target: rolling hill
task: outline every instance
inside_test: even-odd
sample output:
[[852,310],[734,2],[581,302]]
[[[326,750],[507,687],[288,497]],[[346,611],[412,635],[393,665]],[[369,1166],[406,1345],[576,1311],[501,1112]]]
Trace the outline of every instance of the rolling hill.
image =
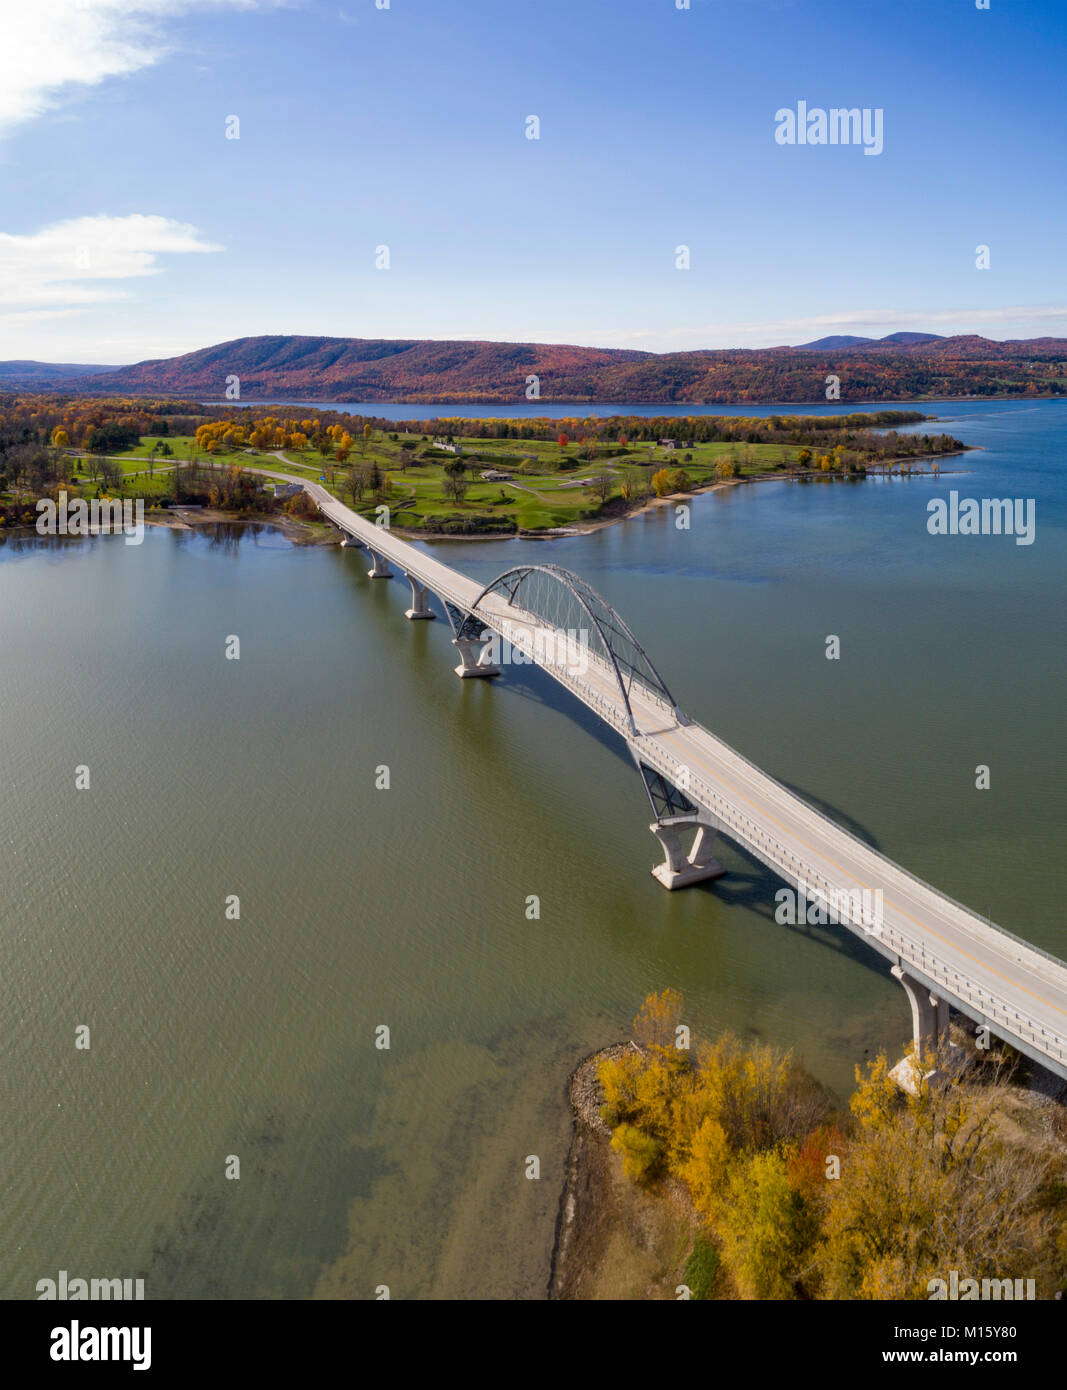
[[833,337],[797,347],[701,350],[671,353],[544,344],[456,340],[392,340],[278,335],[240,338],[172,358],[113,368],[27,363],[0,364],[0,389],[21,387],[95,395],[224,399],[229,379],[239,378],[241,400],[360,402],[510,403],[526,401],[528,378],[537,376],[541,399],[576,403],[765,402],[799,403],[825,399],[825,378],[839,376],[842,400],[892,401],[934,397],[1067,394],[1067,339],[1046,338],[1000,342],[973,335],[948,337],[919,333],[897,333],[878,340]]

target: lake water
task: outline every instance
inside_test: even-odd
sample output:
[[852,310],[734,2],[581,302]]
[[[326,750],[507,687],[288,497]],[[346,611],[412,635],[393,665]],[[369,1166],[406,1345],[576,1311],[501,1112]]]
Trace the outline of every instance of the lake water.
[[915,410],[932,415],[951,407],[956,403],[934,402],[881,402],[858,406],[854,403],[784,404],[702,405],[692,403],[617,404],[595,405],[580,402],[526,401],[512,403],[450,404],[358,402],[272,401],[240,400],[242,408],[267,407],[346,412],[350,414],[395,420],[420,421],[442,418],[484,419],[489,418],[608,418],[616,416],[663,417],[734,415],[749,417],[807,414],[847,414],[858,410]]
[[[495,684],[456,680],[447,623],[406,623],[407,583],[371,583],[361,551],[293,547],[271,529],[197,533],[151,530],[142,544],[7,538],[0,546],[0,939],[2,1294],[28,1298],[44,1276],[144,1276],[147,1297],[375,1297],[541,1297],[570,1128],[562,1087],[588,1050],[621,1037],[648,989],[680,988],[696,1040],[725,1029],[789,1046],[842,1097],[866,1054],[899,1050],[910,1030],[906,999],[882,960],[838,928],[794,930],[773,923],[775,879],[727,845],[727,878],[670,895],[648,873],[657,856],[643,790],[624,749],[535,669],[513,667]],[[587,578],[631,623],[684,709],[925,879],[1042,947],[1067,957],[1063,723],[1067,406],[1059,401],[929,405],[950,432],[981,447],[934,477],[825,484],[758,483],[695,498],[688,532],[663,508],[581,538],[441,544],[435,553],[485,580],[521,559],[562,564]],[[1036,498],[1037,542],[928,535],[925,504],[954,487],[965,495]],[[825,660],[826,635],[841,637],[841,661]],[[991,790],[975,790],[976,765],[990,765]],[[523,1176],[529,1154],[541,1156],[541,1180]],[[241,639],[240,661],[224,659],[229,634]],[[90,767],[90,789],[75,790],[76,766]],[[540,921],[525,918],[529,894],[541,898]],[[77,1026],[90,1026],[91,1048],[75,1049]],[[226,920],[227,895],[240,897],[240,920]],[[390,1028],[390,1050],[374,1047],[379,1025]]]

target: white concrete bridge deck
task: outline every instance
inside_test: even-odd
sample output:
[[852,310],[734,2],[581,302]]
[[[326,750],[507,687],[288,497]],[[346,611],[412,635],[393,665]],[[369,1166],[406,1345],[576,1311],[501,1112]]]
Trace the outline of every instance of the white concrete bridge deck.
[[[537,652],[537,663],[618,732],[639,760],[683,790],[710,822],[792,885],[802,885],[835,903],[843,894],[882,893],[882,914],[874,923],[853,913],[845,923],[920,985],[1067,1080],[1067,965],[992,924],[904,870],[796,796],[645,685],[631,683],[628,712],[612,663],[587,650],[577,656],[562,649],[553,630],[493,592],[477,606],[477,617],[502,637]],[[320,485],[300,480],[330,521],[454,607],[470,613],[484,587],[352,511]]]

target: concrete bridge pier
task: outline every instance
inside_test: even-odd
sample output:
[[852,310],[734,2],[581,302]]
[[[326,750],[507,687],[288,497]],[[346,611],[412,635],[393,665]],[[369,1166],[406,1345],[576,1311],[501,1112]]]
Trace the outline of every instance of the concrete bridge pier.
[[353,535],[346,533],[343,538],[341,543],[343,548],[353,547],[357,548],[360,546],[361,542]]
[[891,973],[904,987],[911,1007],[914,1045],[917,1053],[922,1054],[939,1049],[948,1038],[949,1014],[947,1001],[937,996],[912,976],[902,966],[898,965],[891,968]]
[[502,674],[501,667],[488,660],[493,646],[490,633],[486,633],[477,638],[459,637],[453,639],[453,644],[459,652],[461,660],[459,665],[455,668],[456,674],[462,678],[481,677],[494,677]]
[[429,595],[430,591],[410,574],[407,574],[412,593],[412,605],[404,614],[410,620],[433,620],[436,616],[429,606]]
[[[951,1044],[949,1030],[949,1006],[947,1000],[934,993],[906,971],[902,965],[891,967],[891,973],[904,987],[911,1008],[913,1031],[913,1052],[903,1058],[889,1073],[900,1088],[914,1095],[920,1092],[923,1082],[929,1084],[945,1082],[962,1069],[966,1059],[963,1051]],[[931,1071],[922,1070],[922,1061],[932,1054],[938,1059]]]
[[368,576],[373,579],[382,578],[388,578],[392,577],[392,573],[385,558],[381,553],[370,550],[373,560],[373,566],[368,572]]
[[[670,890],[720,876],[727,872],[712,854],[716,831],[693,814],[656,820],[649,828],[659,841],[665,853],[665,861],[651,870],[661,884]],[[695,828],[695,834],[688,854],[683,846],[682,837],[685,832]]]

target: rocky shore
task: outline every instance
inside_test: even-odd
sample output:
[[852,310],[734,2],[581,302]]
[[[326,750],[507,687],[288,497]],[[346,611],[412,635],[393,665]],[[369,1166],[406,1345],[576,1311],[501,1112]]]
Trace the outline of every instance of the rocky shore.
[[667,1181],[654,1192],[642,1189],[624,1175],[620,1158],[610,1147],[611,1132],[599,1115],[603,1097],[597,1074],[599,1062],[620,1056],[637,1044],[615,1043],[584,1058],[567,1079],[566,1094],[574,1116],[572,1138],[560,1202],[547,1293],[549,1300],[675,1299],[696,1225],[689,1198],[679,1184]]

